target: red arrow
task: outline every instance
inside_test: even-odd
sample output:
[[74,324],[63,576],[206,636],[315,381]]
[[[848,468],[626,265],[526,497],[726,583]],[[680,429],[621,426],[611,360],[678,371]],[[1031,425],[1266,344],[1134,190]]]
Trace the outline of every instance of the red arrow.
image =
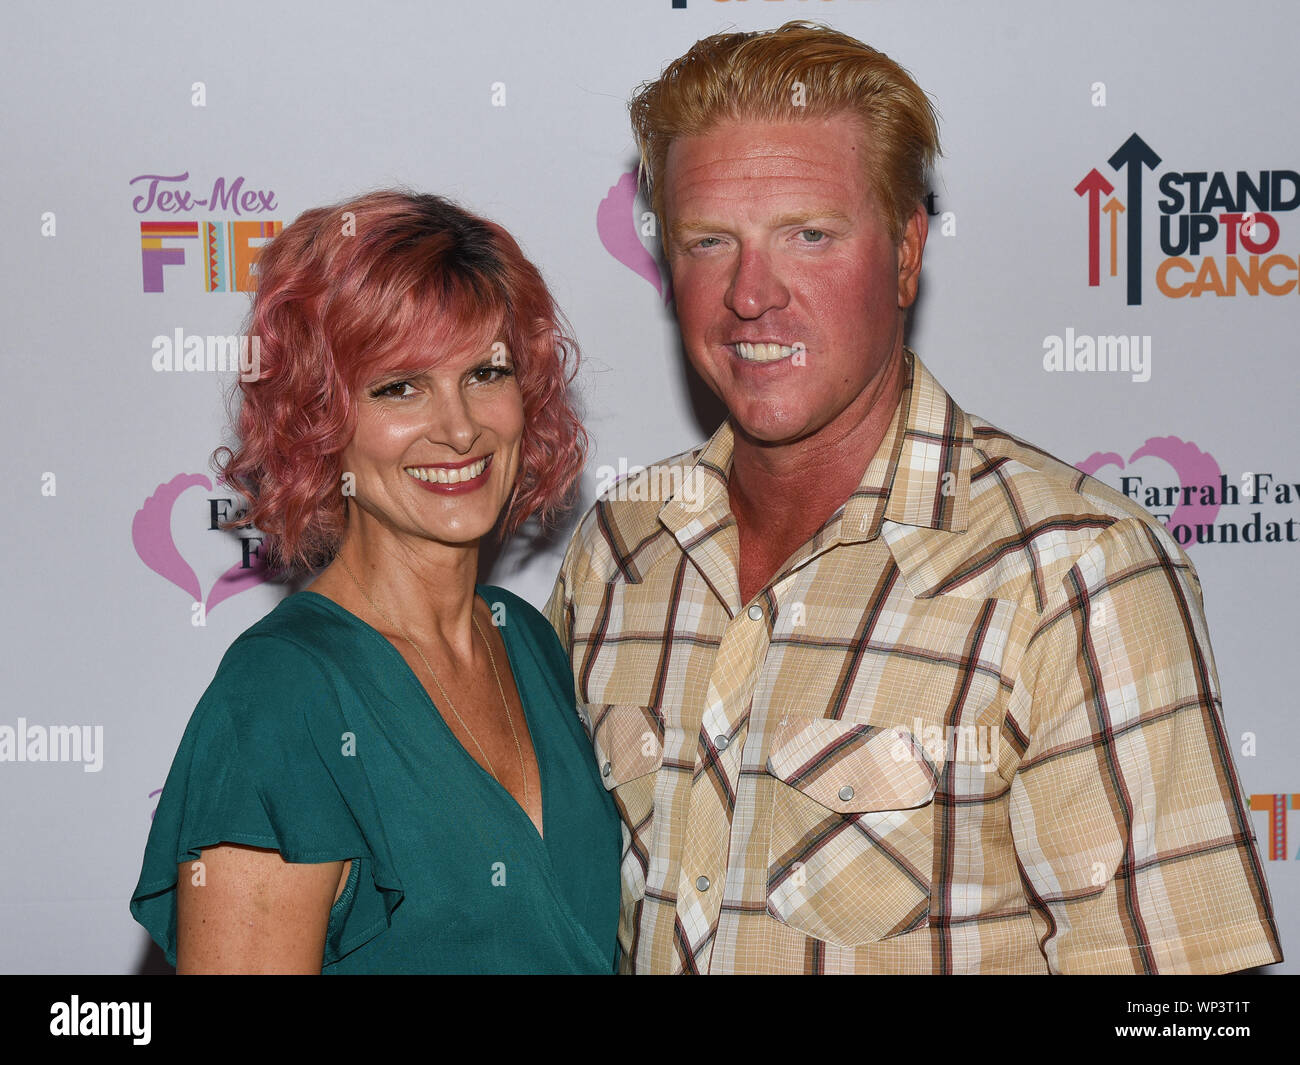
[[1088,195],[1089,217],[1089,287],[1096,287],[1100,285],[1100,260],[1099,255],[1100,233],[1100,196],[1113,193],[1113,186],[1094,167],[1075,188],[1076,193],[1081,196]]
[[1117,247],[1118,215],[1126,209],[1117,198],[1112,197],[1101,209],[1110,216],[1110,276],[1117,276]]

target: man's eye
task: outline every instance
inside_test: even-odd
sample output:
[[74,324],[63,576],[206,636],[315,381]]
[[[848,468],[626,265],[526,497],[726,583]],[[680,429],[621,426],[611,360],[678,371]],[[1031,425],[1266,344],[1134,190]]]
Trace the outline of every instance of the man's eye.
[[810,243],[818,243],[823,241],[825,237],[824,231],[813,229],[806,229],[801,231],[801,236],[805,238],[803,242]]
[[719,238],[711,237],[705,237],[696,242],[695,247],[700,248],[704,248],[711,247],[720,242]]

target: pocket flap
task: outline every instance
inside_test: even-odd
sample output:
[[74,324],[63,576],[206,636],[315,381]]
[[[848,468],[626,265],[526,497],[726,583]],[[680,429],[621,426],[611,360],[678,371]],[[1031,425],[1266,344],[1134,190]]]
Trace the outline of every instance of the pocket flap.
[[834,812],[845,813],[911,809],[932,801],[940,770],[932,756],[909,730],[796,714],[784,715],[778,726],[767,763],[768,772]]
[[610,790],[636,778],[655,772],[663,765],[663,730],[661,718],[653,707],[625,704],[603,704],[591,707],[594,749],[602,781],[606,789]]

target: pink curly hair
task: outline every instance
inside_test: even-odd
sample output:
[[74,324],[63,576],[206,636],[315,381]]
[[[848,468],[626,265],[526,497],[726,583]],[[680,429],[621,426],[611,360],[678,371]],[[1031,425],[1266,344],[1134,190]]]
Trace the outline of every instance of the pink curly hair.
[[315,568],[333,558],[345,526],[346,501],[341,489],[341,455],[356,430],[356,398],[368,381],[399,367],[417,370],[409,353],[439,349],[449,355],[502,340],[510,351],[526,415],[519,474],[500,526],[509,535],[534,513],[545,524],[562,508],[586,461],[587,437],[572,406],[569,388],[579,359],[578,346],[539,273],[506,230],[437,196],[387,190],[305,212],[264,248],[258,260],[258,284],[247,331],[261,346],[257,379],[239,382],[240,406],[234,421],[239,446],[217,448],[213,460],[222,479],[249,498],[249,509],[226,527],[256,526],[265,536],[268,558],[277,566]]

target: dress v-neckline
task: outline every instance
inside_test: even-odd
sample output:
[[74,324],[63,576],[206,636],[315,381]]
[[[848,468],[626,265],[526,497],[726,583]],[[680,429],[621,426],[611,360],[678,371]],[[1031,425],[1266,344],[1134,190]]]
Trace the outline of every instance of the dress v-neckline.
[[[445,731],[446,736],[467,762],[504,796],[524,820],[537,840],[544,845],[547,822],[547,798],[550,793],[536,729],[529,708],[527,695],[518,682],[514,669],[510,643],[512,638],[507,625],[499,627],[506,652],[507,665],[519,696],[525,724],[533,748],[538,774],[538,785],[540,790],[542,827],[540,831],[520,802],[501,782],[472,756],[452,730],[428,691],[398,649],[384,635],[363,619],[329,597],[308,588],[296,594],[310,595],[324,602],[363,628],[393,654],[401,664],[410,680],[424,696],[438,724]],[[475,585],[475,597],[491,608],[481,590],[483,586]]]

